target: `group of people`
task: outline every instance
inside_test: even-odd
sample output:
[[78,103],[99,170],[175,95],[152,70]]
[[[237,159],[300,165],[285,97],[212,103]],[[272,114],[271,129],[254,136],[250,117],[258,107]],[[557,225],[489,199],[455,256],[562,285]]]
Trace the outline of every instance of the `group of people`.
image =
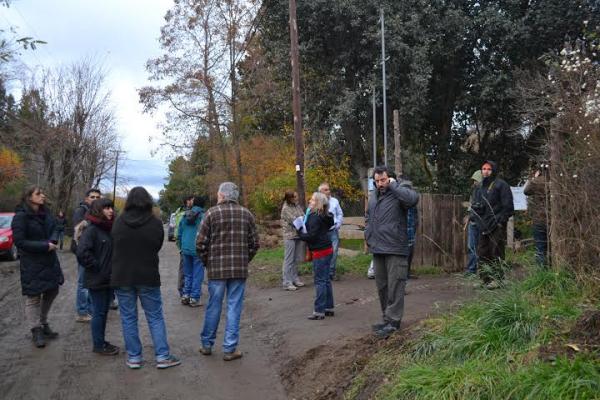
[[[78,319],[90,315],[93,352],[103,355],[117,355],[121,349],[105,340],[107,317],[115,294],[117,299],[127,357],[126,365],[133,369],[141,368],[144,363],[138,329],[137,299],[145,313],[154,346],[156,365],[160,369],[180,365],[180,360],[170,353],[160,291],[159,254],[164,238],[163,224],[153,213],[153,198],[143,187],[135,187],[129,192],[122,213],[116,218],[112,201],[103,197],[98,189],[90,189],[74,216],[76,224],[73,245],[79,268]],[[260,247],[253,213],[238,203],[239,191],[235,183],[225,182],[218,189],[216,205],[205,211],[203,196],[189,196],[177,213],[177,245],[181,253],[179,289],[181,303],[194,307],[201,305],[202,282],[206,273],[208,281],[208,302],[200,336],[201,354],[212,355],[224,299],[227,303],[223,351],[223,360],[230,361],[243,357],[239,348],[239,328],[249,264]],[[365,239],[373,260],[374,275],[383,319],[372,328],[379,337],[386,337],[399,329],[404,311],[404,298],[416,228],[416,206],[420,198],[409,180],[398,178],[384,166],[377,166],[372,174],[375,188],[369,197],[365,221]],[[285,192],[281,215],[284,244],[282,283],[285,290],[294,291],[306,285],[299,278],[297,265],[307,257],[312,260],[315,294],[313,310],[307,319],[320,320],[335,315],[332,282],[337,279],[336,263],[343,213],[338,200],[332,197],[329,185],[325,182],[312,194],[306,211],[299,206],[297,192]],[[22,292],[25,297],[25,315],[36,347],[44,347],[47,340],[58,337],[48,323],[48,313],[64,279],[57,253],[59,246],[57,221],[45,206],[46,198],[41,188],[33,185],[24,192],[12,223],[14,239],[20,255]],[[506,182],[498,177],[496,163],[487,160],[473,176],[474,183],[469,212],[469,272],[477,272],[478,265],[503,260],[507,221],[513,213],[512,193]],[[535,236],[538,260],[545,260],[546,227],[540,217]],[[541,196],[544,184],[539,173],[524,189],[532,198]],[[491,284],[495,277],[481,274],[485,284]],[[88,291],[89,300],[79,290]]]
[[[405,288],[409,273],[409,268],[414,239],[416,219],[415,211],[419,196],[408,180],[397,181],[385,165],[374,169],[373,177],[376,189],[370,196],[366,216],[365,238],[370,251],[373,255],[373,268],[382,314],[382,322],[372,326],[378,336],[386,337],[399,328],[403,313]],[[304,242],[308,248],[309,259],[312,259],[315,293],[313,312],[307,319],[314,320],[321,320],[328,316],[334,316],[334,307],[332,281],[337,279],[335,265],[339,242],[339,230],[343,221],[343,214],[338,200],[331,196],[331,191],[328,183],[323,183],[311,197],[306,212],[299,206],[297,192],[286,191],[281,211],[281,220],[284,242],[284,257],[282,269],[282,281],[284,289],[293,291],[305,284],[298,278],[298,263],[305,259]]]
[[[144,364],[138,328],[138,299],[144,311],[153,343],[157,369],[163,369],[178,365],[182,362],[170,352],[160,290],[159,253],[164,241],[164,230],[161,222],[154,214],[152,196],[142,187],[134,187],[128,194],[123,211],[116,219],[112,200],[101,197],[100,191],[92,189],[86,194],[86,198],[94,197],[87,205],[81,222],[76,227],[74,248],[77,258],[82,285],[88,292],[91,305],[89,309],[93,352],[102,355],[117,355],[121,350],[105,339],[107,319],[114,291],[117,298],[127,358],[126,365],[133,369],[141,368]],[[259,248],[258,237],[253,215],[238,203],[239,192],[235,184],[227,181],[219,186],[217,205],[204,212],[193,208],[179,231],[182,252],[190,250],[184,224],[195,227],[191,246],[197,251],[186,264],[207,266],[209,298],[201,338],[201,354],[210,355],[215,342],[223,299],[227,296],[227,325],[223,347],[225,361],[238,359],[243,355],[237,348],[239,337],[239,326],[248,264]],[[57,337],[58,333],[52,330],[48,322],[48,313],[64,281],[64,277],[57,254],[57,221],[46,206],[46,197],[41,187],[33,186],[25,190],[12,223],[15,244],[19,250],[22,292],[25,297],[25,316],[31,330],[33,343],[40,348],[45,347],[46,341]],[[192,278],[185,277],[181,296],[199,301],[198,273],[193,271]]]

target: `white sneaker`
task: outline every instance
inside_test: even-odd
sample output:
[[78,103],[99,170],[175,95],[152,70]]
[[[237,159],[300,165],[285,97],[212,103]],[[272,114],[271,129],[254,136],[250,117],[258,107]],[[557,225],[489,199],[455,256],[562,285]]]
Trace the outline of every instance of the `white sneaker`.
[[305,285],[306,284],[300,281],[297,281],[292,284],[295,285],[297,287],[304,287]]
[[294,285],[292,284],[288,284],[290,285],[284,286],[284,290],[289,291],[296,291],[297,289],[298,288]]

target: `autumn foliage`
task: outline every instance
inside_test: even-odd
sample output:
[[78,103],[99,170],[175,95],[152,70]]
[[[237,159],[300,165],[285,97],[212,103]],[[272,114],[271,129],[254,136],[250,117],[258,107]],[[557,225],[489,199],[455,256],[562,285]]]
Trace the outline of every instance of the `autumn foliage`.
[[0,150],[0,191],[4,189],[6,185],[22,177],[23,175],[23,169],[22,171],[23,164],[21,159],[18,154],[11,150],[1,145]]

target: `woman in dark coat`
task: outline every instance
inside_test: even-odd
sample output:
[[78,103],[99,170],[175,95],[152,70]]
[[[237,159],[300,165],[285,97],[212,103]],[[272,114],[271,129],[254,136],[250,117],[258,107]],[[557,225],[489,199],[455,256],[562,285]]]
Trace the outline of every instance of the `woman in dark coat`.
[[57,248],[56,242],[55,222],[53,216],[45,206],[46,197],[41,188],[32,185],[24,191],[21,202],[17,207],[12,223],[14,241],[20,256],[20,265],[22,294],[26,296],[25,305],[25,315],[32,332],[32,339],[38,348],[44,347],[46,338],[53,339],[59,335],[51,330],[47,319],[50,308],[59,291],[59,285],[64,284],[64,278],[56,252]]
[[153,213],[153,199],[143,187],[135,187],[129,192],[123,213],[116,219],[112,231],[113,244],[111,286],[115,288],[118,300],[124,338],[127,354],[127,366],[135,370],[143,366],[142,345],[139,337],[137,305],[139,301],[144,311],[153,342],[157,368],[161,369],[179,365],[180,361],[170,353],[162,307],[162,301],[160,289],[159,259],[158,255],[164,240],[164,230],[161,222]]
[[328,233],[330,229],[334,224],[333,216],[328,211],[328,199],[323,193],[314,192],[309,202],[309,208],[305,218],[305,222],[306,232],[299,231],[299,235],[300,239],[306,242],[311,253],[313,264],[314,283],[316,291],[313,314],[307,318],[311,320],[321,320],[328,316],[334,316],[334,304],[332,286],[329,274],[329,267],[333,251],[332,243]]
[[84,281],[83,286],[88,289],[92,304],[91,330],[93,343],[93,352],[103,355],[115,355],[119,354],[119,348],[105,340],[105,334],[108,311],[113,298],[113,291],[110,287],[112,247],[112,239],[110,235],[113,223],[114,212],[112,200],[102,198],[93,201],[88,212],[84,217],[87,224],[77,244],[77,257],[79,264],[84,267]]

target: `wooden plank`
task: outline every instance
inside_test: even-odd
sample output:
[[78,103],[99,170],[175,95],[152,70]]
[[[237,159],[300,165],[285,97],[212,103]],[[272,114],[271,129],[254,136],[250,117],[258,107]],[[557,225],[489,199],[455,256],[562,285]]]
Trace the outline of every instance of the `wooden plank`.
[[433,265],[433,246],[431,242],[433,234],[432,203],[432,194],[423,194],[422,198],[423,204],[422,212],[423,214],[423,226],[422,233],[423,237],[422,256],[422,260],[423,265],[428,266]]
[[415,245],[412,264],[414,266],[423,266],[423,204],[422,197],[417,206],[418,216],[418,222],[415,240]]
[[452,272],[458,272],[464,269],[464,253],[462,249],[464,241],[466,238],[465,234],[466,232],[463,228],[463,217],[461,200],[461,196],[453,196],[452,203],[452,218],[453,222],[452,237]]

